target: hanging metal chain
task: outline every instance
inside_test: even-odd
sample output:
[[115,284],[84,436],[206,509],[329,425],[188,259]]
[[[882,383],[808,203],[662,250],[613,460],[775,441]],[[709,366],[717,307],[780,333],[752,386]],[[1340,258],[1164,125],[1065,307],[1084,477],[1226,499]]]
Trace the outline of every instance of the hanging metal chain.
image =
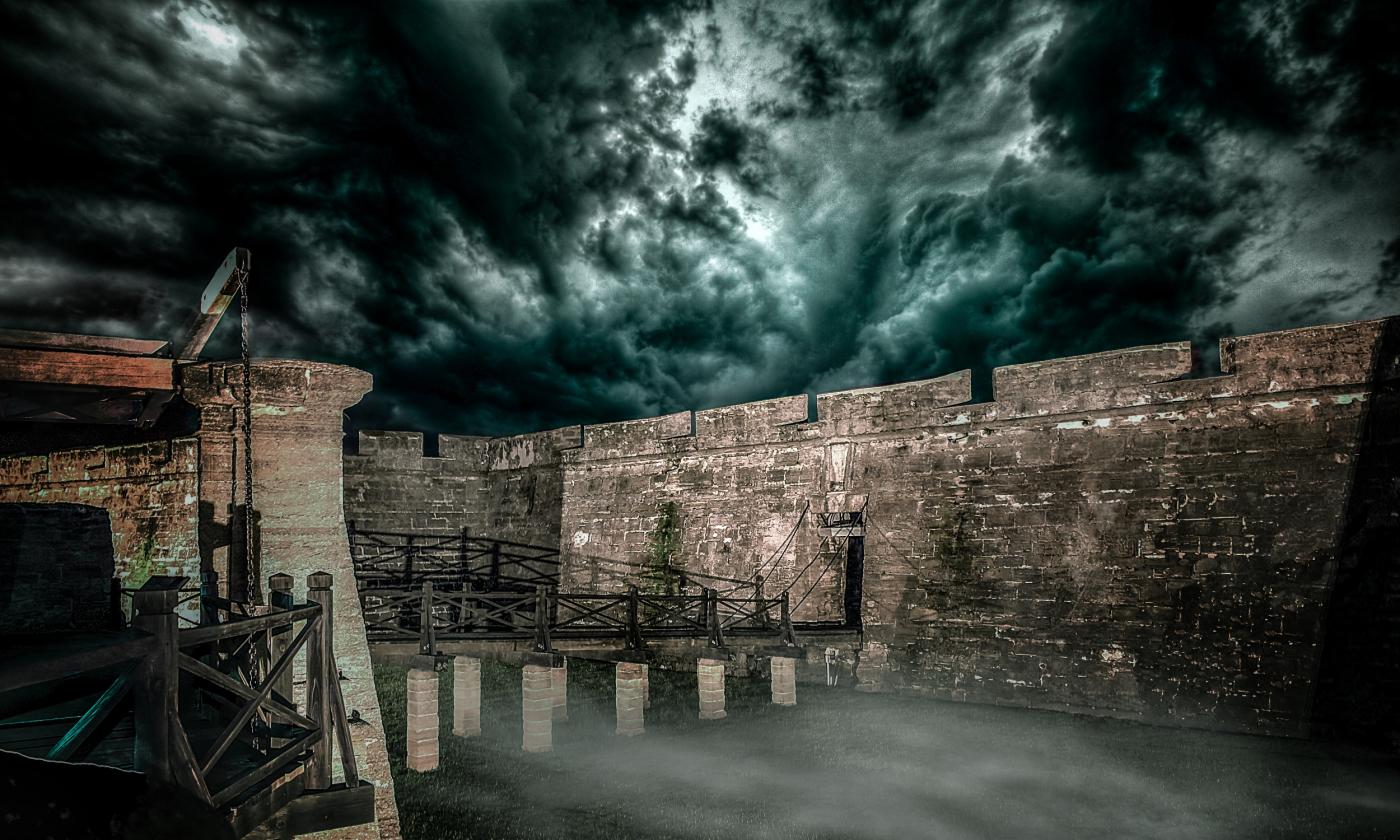
[[[250,605],[261,602],[259,583],[260,566],[255,548],[252,430],[251,362],[249,334],[248,271],[243,270],[239,285],[240,327],[242,382],[241,428],[243,443],[244,490],[243,495],[243,523],[244,559],[246,574],[246,596]],[[258,644],[248,647],[247,672],[250,685],[254,688],[260,688],[263,652]],[[259,716],[255,714],[248,723],[256,744],[259,739]],[[235,444],[234,473],[237,468]]]
[[252,432],[251,362],[249,337],[248,272],[244,270],[240,285],[240,313],[242,380],[242,424],[244,475],[244,491],[243,495],[245,567],[247,572],[247,594],[250,602],[258,603],[260,591],[254,541],[254,508]]

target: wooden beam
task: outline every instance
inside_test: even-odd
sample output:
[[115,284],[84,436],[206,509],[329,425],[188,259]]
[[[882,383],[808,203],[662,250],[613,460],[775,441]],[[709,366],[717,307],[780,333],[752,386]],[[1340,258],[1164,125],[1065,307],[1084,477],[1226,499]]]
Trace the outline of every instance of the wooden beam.
[[164,341],[105,336],[100,336],[8,329],[0,329],[0,347],[23,347],[136,356],[150,356],[157,355],[168,347],[169,343]]
[[50,750],[47,755],[47,759],[59,761],[73,761],[85,755],[87,742],[98,728],[120,704],[131,690],[132,672],[129,670],[119,676],[101,696]]
[[0,352],[0,380],[57,385],[104,387],[143,391],[174,391],[173,361],[169,359],[123,355],[20,348],[2,348]]
[[13,691],[144,658],[156,648],[156,640],[152,635],[138,630],[130,630],[91,636],[76,643],[57,645],[36,645],[0,659],[0,691]]
[[222,624],[183,629],[180,633],[179,642],[182,649],[223,639],[244,636],[251,633],[317,616],[322,610],[321,605],[309,604],[290,610],[279,611],[265,615],[232,620]]
[[174,357],[183,360],[197,359],[243,281],[250,267],[250,253],[246,248],[236,247],[229,252],[214,274],[201,296],[199,313],[187,331],[185,339],[179,343]]
[[296,836],[358,825],[373,824],[375,817],[375,787],[371,783],[363,782],[355,786],[337,784],[325,790],[306,792],[289,803],[286,808],[288,829],[292,836]]

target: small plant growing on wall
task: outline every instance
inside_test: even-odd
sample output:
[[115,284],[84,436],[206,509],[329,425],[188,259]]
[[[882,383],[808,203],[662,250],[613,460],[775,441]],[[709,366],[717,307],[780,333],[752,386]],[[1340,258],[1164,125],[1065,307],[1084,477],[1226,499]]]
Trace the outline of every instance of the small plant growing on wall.
[[681,547],[681,531],[678,505],[672,500],[658,505],[658,521],[652,532],[649,547],[649,589],[657,594],[679,594],[679,576],[674,567],[674,560]]

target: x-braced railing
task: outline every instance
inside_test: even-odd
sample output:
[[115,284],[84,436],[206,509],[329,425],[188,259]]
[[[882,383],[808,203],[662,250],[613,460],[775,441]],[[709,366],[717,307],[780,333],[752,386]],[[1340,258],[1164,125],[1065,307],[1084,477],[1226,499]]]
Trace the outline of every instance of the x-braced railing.
[[373,641],[418,641],[422,653],[435,654],[438,641],[504,638],[533,638],[536,649],[549,651],[552,639],[577,638],[621,638],[628,648],[641,649],[648,638],[705,637],[713,647],[724,647],[726,634],[750,635],[777,634],[782,643],[796,645],[786,591],[776,598],[722,596],[710,588],[698,594],[671,595],[642,593],[633,585],[624,593],[563,593],[542,585],[534,593],[441,591],[429,580],[414,588],[362,590],[360,594],[369,638]]
[[361,589],[416,587],[426,580],[441,588],[454,588],[487,592],[510,591],[532,591],[537,586],[557,586],[559,581],[559,551],[554,548],[470,535],[467,531],[446,535],[362,530],[351,521],[347,525],[358,582]]

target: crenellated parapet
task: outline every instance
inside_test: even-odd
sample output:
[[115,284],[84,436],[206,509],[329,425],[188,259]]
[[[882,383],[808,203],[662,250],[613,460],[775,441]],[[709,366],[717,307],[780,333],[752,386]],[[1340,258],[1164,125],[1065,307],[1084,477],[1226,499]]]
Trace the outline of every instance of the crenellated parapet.
[[626,456],[640,454],[655,454],[666,450],[664,442],[675,439],[692,437],[693,415],[689,410],[658,417],[604,424],[583,426],[583,445],[578,456],[589,459]]
[[781,439],[783,427],[808,422],[807,398],[804,394],[786,397],[703,410],[695,413],[695,435],[698,446],[726,446],[774,442]]
[[438,454],[433,457],[425,453],[425,436],[422,432],[382,430],[363,430],[359,432],[356,453],[345,457],[359,469],[375,469],[462,473],[520,469],[559,463],[561,452],[581,446],[583,427],[575,425],[544,431],[519,435],[496,437],[441,434],[437,436]]
[[996,417],[1003,418],[1061,414],[1119,406],[1144,404],[1153,400],[1151,386],[1178,379],[1192,371],[1192,345],[1188,342],[1174,342],[1001,367],[992,371]]
[[1388,324],[1393,331],[1397,318],[1334,324],[1226,338],[1220,341],[1220,361],[1222,371],[1228,374],[1235,393],[1269,394],[1304,388],[1357,385],[1374,381],[1377,377],[1377,355]]
[[964,370],[937,378],[821,394],[816,397],[818,417],[826,434],[833,436],[849,436],[917,428],[929,425],[938,417],[937,409],[970,402],[972,393],[971,370]]
[[524,469],[560,463],[560,453],[582,446],[582,426],[574,425],[546,431],[488,439],[485,444],[485,468],[492,471]]
[[1221,339],[1222,376],[1191,378],[1194,352],[1190,342],[1172,342],[999,367],[992,371],[994,400],[970,405],[973,391],[972,371],[964,370],[936,378],[817,394],[815,419],[807,417],[807,396],[799,395],[656,417],[584,427],[582,448],[570,458],[583,461],[803,440],[813,437],[854,437],[968,423],[1081,414],[1115,409],[1180,403],[1185,400],[1264,395],[1309,388],[1362,385],[1371,380],[1374,354],[1385,320],[1376,320],[1298,329]]

